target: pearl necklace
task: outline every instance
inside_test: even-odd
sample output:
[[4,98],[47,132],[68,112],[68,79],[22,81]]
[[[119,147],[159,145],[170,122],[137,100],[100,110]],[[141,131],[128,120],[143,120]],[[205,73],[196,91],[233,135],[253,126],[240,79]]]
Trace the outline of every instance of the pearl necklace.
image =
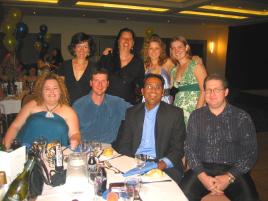
[[45,118],[54,118],[54,116],[53,112],[57,107],[59,104],[58,102],[57,105],[53,107],[53,108],[49,110],[50,109],[46,106],[48,105],[45,105],[47,112],[45,116],[47,117]]

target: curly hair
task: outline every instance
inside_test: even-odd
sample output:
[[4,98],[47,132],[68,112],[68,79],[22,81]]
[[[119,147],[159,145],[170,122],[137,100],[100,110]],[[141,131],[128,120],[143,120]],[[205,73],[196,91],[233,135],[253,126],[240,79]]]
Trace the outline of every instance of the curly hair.
[[151,62],[151,59],[148,54],[149,47],[151,42],[155,42],[159,44],[161,50],[158,62],[158,65],[162,65],[166,62],[167,58],[166,51],[166,46],[164,42],[162,40],[158,35],[153,35],[149,40],[145,42],[144,49],[143,48],[144,57],[145,69],[146,69],[150,66]]
[[[181,36],[175,36],[170,42],[170,49],[171,47],[173,42],[178,41],[180,41],[186,48],[187,44],[189,48],[186,52],[191,59],[192,56],[190,46],[185,37]],[[178,62],[173,56],[170,50],[170,57],[173,62],[173,63],[178,64]]]
[[94,56],[96,49],[96,45],[92,37],[89,35],[82,32],[80,32],[75,34],[74,34],[71,39],[71,41],[68,47],[69,51],[70,52],[72,56],[76,56],[74,50],[75,46],[80,43],[84,42],[88,42],[89,50],[89,57],[90,57]]
[[69,105],[69,97],[67,89],[64,83],[64,79],[61,77],[53,73],[49,72],[44,72],[43,74],[39,76],[35,83],[33,92],[34,100],[38,103],[36,104],[40,105],[44,102],[43,93],[42,95],[44,85],[47,80],[56,80],[59,86],[60,91],[60,95],[59,104],[61,105],[65,104]]

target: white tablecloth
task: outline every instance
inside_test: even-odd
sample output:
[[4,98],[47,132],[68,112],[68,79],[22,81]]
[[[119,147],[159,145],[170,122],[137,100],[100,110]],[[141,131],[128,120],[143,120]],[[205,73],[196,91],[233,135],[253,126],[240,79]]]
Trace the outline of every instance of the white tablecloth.
[[[140,195],[143,201],[188,201],[188,200],[183,193],[177,184],[173,181],[169,182],[155,183],[147,184],[143,184],[141,188]],[[64,189],[64,185],[53,188],[49,186],[45,186],[42,195],[37,198],[37,201],[72,201],[73,199],[77,199],[80,201],[89,201],[93,200],[92,192],[82,195],[68,195]],[[110,160],[111,164],[116,167],[123,171],[126,171],[134,167],[136,163],[134,159],[126,156],[123,156]],[[117,182],[123,182],[126,178],[119,174],[114,174],[114,172],[110,170],[107,170],[107,175],[108,183]],[[159,178],[158,180],[170,178],[168,175],[165,175],[164,178]],[[142,180],[150,180],[150,178],[143,178],[143,175]],[[101,197],[97,200],[103,200]],[[91,185],[89,188],[93,188]]]
[[13,99],[10,98],[2,100],[0,102],[1,113],[8,115],[9,114],[15,113],[19,113],[19,112],[21,108],[21,100],[19,99]]

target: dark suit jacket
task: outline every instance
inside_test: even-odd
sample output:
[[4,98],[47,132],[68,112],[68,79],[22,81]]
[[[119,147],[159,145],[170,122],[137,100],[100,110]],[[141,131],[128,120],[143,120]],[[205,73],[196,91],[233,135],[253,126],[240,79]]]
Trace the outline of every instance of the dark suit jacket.
[[[182,169],[181,160],[184,155],[184,143],[186,131],[182,109],[165,103],[166,102],[161,102],[159,108],[157,112],[155,130],[155,141],[156,155],[157,159],[162,159],[160,158],[166,157],[173,163],[174,167],[167,169],[167,173],[175,180],[178,181],[182,175]],[[116,151],[122,154],[127,155],[133,157],[135,154],[141,142],[145,112],[145,107],[144,103],[141,103],[132,107],[127,110],[126,115],[125,121],[121,123],[117,138],[113,145]]]

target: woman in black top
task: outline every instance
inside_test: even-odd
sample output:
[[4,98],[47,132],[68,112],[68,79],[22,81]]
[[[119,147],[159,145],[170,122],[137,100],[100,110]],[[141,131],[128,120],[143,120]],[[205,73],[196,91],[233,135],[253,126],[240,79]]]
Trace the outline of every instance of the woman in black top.
[[75,57],[72,59],[64,62],[62,66],[59,69],[58,74],[65,77],[65,83],[67,87],[69,93],[70,99],[70,103],[73,104],[75,100],[83,96],[88,94],[90,90],[89,82],[91,73],[95,65],[91,60],[87,59],[94,54],[95,49],[95,45],[93,40],[91,36],[81,32],[76,34],[72,36],[71,43],[69,46],[69,52]]
[[143,62],[140,57],[139,57],[134,53],[135,35],[131,29],[125,28],[120,30],[117,36],[115,41],[113,50],[107,55],[103,55],[100,60],[99,63],[100,66],[108,69],[109,73],[109,87],[107,91],[109,94],[121,97],[132,104],[136,104],[139,100],[137,99],[137,95],[141,91],[139,90],[142,86],[144,75],[144,71]]

